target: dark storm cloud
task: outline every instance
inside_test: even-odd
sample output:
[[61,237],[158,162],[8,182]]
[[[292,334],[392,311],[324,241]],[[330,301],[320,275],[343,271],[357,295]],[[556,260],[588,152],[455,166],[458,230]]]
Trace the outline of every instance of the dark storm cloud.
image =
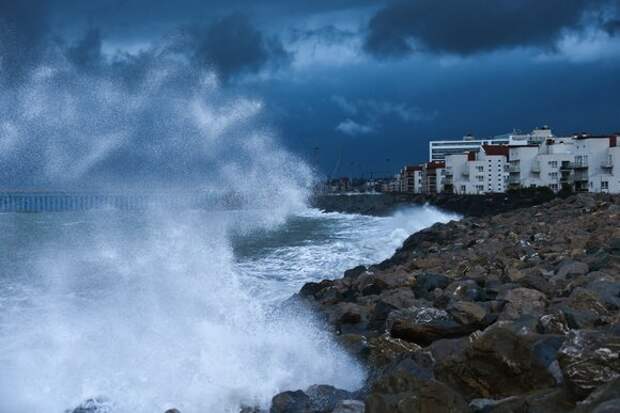
[[34,0],[0,0],[0,66],[2,78],[9,81],[18,81],[40,60],[46,46],[48,29],[46,17],[47,9],[44,3]]
[[183,40],[184,44],[183,48],[194,62],[202,66],[213,68],[224,81],[237,74],[244,73],[255,73],[270,63],[276,65],[283,64],[289,60],[289,54],[284,48],[279,38],[274,36],[269,37],[265,35],[254,26],[248,16],[240,13],[235,13],[224,17],[205,27],[194,27],[187,30]]
[[446,0],[439,2],[432,0],[416,0],[412,1],[393,3],[379,10],[370,20],[364,46],[366,51],[377,57],[397,57],[406,55],[417,49],[443,53],[451,53],[464,55],[504,48],[527,46],[551,48],[566,29],[578,29],[589,23],[582,20],[586,11],[600,12],[611,9],[618,4],[618,0],[497,0],[493,1],[481,0]]
[[96,29],[91,29],[86,32],[83,37],[73,45],[67,48],[66,53],[67,57],[72,63],[78,67],[88,69],[93,69],[98,67],[101,65],[103,58],[101,50],[102,44],[102,39],[100,30]]

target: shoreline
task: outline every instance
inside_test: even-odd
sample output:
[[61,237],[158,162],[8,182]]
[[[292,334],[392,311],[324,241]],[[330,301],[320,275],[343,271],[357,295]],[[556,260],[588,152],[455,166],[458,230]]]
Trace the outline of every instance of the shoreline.
[[[444,224],[437,224],[411,235],[390,259],[368,267],[360,266],[346,271],[341,279],[306,283],[294,298],[320,316],[341,345],[367,368],[369,373],[365,386],[353,393],[327,386],[313,386],[308,389],[283,392],[273,397],[271,412],[498,412],[514,411],[559,412],[614,411],[604,409],[620,409],[620,227],[616,224],[620,218],[620,196],[580,194],[541,203],[542,196],[523,197],[507,212],[502,211],[503,201],[477,211],[483,213]],[[416,198],[396,199],[365,212],[379,214],[397,205],[417,203]],[[533,206],[521,207],[529,202],[538,202]],[[242,412],[260,412],[254,408]],[[443,205],[455,204],[453,199]]]

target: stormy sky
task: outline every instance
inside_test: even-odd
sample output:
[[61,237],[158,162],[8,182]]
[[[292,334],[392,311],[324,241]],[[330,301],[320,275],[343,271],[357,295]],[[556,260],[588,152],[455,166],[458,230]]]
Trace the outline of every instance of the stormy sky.
[[458,138],[469,132],[484,137],[548,123],[558,135],[584,131],[599,133],[620,131],[620,0],[420,0],[398,1],[329,0],[295,1],[273,0],[179,0],[175,1],[135,0],[0,0],[0,81],[4,94],[20,86],[59,52],[76,73],[123,80],[128,88],[137,87],[146,67],[159,59],[182,62],[194,72],[213,72],[223,93],[261,100],[264,109],[262,124],[274,131],[284,146],[318,167],[324,175],[384,175],[394,173],[402,164],[425,161],[428,139]]

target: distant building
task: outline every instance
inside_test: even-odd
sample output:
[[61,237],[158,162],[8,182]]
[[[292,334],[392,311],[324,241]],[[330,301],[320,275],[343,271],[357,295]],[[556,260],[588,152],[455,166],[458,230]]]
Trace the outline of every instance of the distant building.
[[466,154],[460,154],[450,155],[446,157],[445,168],[446,168],[444,186],[446,192],[451,192],[459,194],[480,194],[498,192],[505,192],[507,188],[508,178],[508,163],[509,147],[506,145],[481,145],[479,151],[472,151]]
[[400,192],[411,193],[423,193],[423,167],[419,165],[409,165],[402,168],[400,174],[399,178],[400,182]]
[[422,166],[422,192],[431,194],[443,192],[443,182],[445,175],[445,162],[441,161],[432,161],[427,163]]
[[469,152],[478,152],[482,145],[517,145],[538,144],[548,139],[553,137],[552,130],[547,126],[536,128],[529,133],[523,133],[516,131],[486,139],[478,139],[471,135],[466,135],[460,140],[441,140],[429,142],[429,161],[444,161],[447,155],[461,154]]

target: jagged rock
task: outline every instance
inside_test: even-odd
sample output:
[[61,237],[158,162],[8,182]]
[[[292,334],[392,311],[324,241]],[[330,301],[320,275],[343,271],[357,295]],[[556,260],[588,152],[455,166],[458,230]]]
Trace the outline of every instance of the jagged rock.
[[481,333],[470,338],[466,346],[452,355],[437,363],[435,370],[438,379],[442,380],[456,389],[468,399],[479,398],[490,398],[507,397],[555,385],[557,380],[548,368],[553,362],[548,356],[551,352],[547,350],[558,343],[540,343],[538,348],[534,348],[540,337],[533,334],[522,335],[505,326],[495,324]]
[[173,409],[169,409],[164,412],[165,413],[181,413],[178,409],[174,408]]
[[382,335],[382,336],[370,338],[368,343],[369,351],[369,365],[375,368],[380,368],[390,364],[404,355],[408,355],[422,349],[419,345],[396,338],[392,337],[387,334]]
[[598,298],[606,307],[610,311],[616,311],[620,310],[620,282],[611,279],[611,277],[606,277],[601,279],[596,279],[587,284],[586,289],[596,294]]
[[366,267],[362,265],[361,265],[348,270],[347,270],[343,273],[344,278],[356,278],[360,275],[367,271]]
[[66,410],[65,413],[111,413],[113,406],[111,402],[105,398],[93,398],[85,401],[77,407],[71,410]]
[[343,302],[335,305],[331,311],[329,318],[330,323],[337,325],[346,324],[356,324],[364,321],[367,319],[368,309],[356,303]]
[[432,292],[438,288],[442,289],[446,287],[450,284],[451,279],[444,275],[426,272],[416,276],[416,283],[414,289],[415,296],[419,298],[432,299]]
[[524,412],[547,413],[567,413],[573,411],[574,405],[567,397],[563,389],[553,388],[534,392],[526,395],[513,396],[498,400],[490,399],[475,399],[471,401],[469,405],[474,413],[503,413]]
[[[580,413],[595,412],[595,411],[608,413],[620,411],[618,402],[620,399],[620,378],[616,378],[608,383],[595,389],[586,399],[578,403],[577,407],[573,413]],[[610,408],[610,406],[615,406],[616,410],[604,410]],[[600,407],[601,405],[601,410],[596,410]]]
[[413,307],[408,309],[392,311],[389,315],[387,321],[387,329],[393,337],[399,338],[423,345],[427,345],[440,338],[445,338],[456,337],[468,334],[476,329],[470,326],[465,326],[457,322],[447,311],[434,308],[429,306]]
[[612,381],[620,376],[620,336],[613,335],[602,331],[591,331],[583,330],[570,332],[566,341],[560,349],[558,353],[559,364],[563,372],[564,378],[572,392],[579,398],[585,397],[597,387]]
[[473,280],[459,280],[451,283],[445,288],[445,294],[449,296],[453,300],[478,301],[486,299],[483,289]]
[[589,271],[589,266],[584,263],[576,261],[569,261],[561,264],[558,268],[556,273],[556,277],[561,278],[573,277],[587,274]]
[[576,288],[566,300],[557,307],[564,315],[570,328],[577,329],[592,328],[606,323],[605,318],[610,315],[604,304],[599,300],[598,295],[591,291],[583,288]]
[[330,412],[335,409],[338,403],[343,400],[351,399],[353,395],[349,392],[329,385],[312,385],[305,392],[310,399],[311,409],[314,412]]
[[301,289],[299,293],[302,297],[311,297],[309,296],[315,297],[318,292],[326,288],[333,286],[334,282],[330,280],[324,280],[318,283],[314,282],[309,282],[305,284]]
[[547,304],[547,299],[544,293],[536,290],[525,288],[515,288],[509,290],[505,293],[497,297],[507,302],[499,318],[501,320],[515,320],[524,315],[538,317],[543,314]]
[[563,312],[559,311],[548,314],[545,314],[540,317],[538,321],[537,331],[543,334],[566,334],[569,332],[569,328],[568,323],[565,317]]
[[335,337],[337,342],[346,350],[351,354],[363,360],[367,358],[369,353],[369,348],[368,341],[367,337],[359,334],[342,334]]
[[450,305],[448,309],[449,314],[458,322],[463,325],[472,326],[476,326],[476,327],[484,325],[488,315],[488,311],[482,306],[472,302],[464,301],[459,301]]
[[394,413],[467,412],[469,409],[464,399],[449,387],[433,378],[432,371],[419,366],[412,358],[406,358],[385,371],[372,385],[366,400],[366,413]]
[[310,413],[312,407],[310,397],[300,390],[295,391],[287,391],[280,393],[273,397],[271,406],[270,413]]
[[334,408],[331,413],[365,413],[365,405],[362,401],[358,400],[343,400],[338,402]]

